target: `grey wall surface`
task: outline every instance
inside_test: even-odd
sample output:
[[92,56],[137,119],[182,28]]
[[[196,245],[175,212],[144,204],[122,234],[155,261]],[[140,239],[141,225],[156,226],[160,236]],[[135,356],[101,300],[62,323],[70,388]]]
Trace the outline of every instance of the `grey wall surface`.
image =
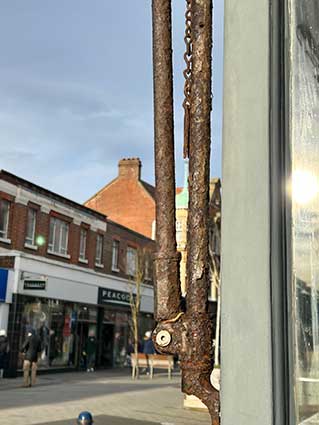
[[221,395],[222,425],[272,425],[271,339],[270,314],[270,278],[269,255],[270,236],[269,219],[269,78],[269,0],[225,0],[224,102],[223,155],[222,262],[222,390]]

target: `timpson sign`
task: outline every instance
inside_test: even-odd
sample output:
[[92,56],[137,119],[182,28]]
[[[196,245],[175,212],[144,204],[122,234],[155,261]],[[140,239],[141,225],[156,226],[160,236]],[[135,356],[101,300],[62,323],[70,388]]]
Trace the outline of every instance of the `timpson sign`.
[[[130,306],[130,293],[122,291],[115,290],[103,288],[99,288],[98,295],[98,304],[114,304],[121,305]],[[133,295],[134,297],[135,299],[135,295]]]

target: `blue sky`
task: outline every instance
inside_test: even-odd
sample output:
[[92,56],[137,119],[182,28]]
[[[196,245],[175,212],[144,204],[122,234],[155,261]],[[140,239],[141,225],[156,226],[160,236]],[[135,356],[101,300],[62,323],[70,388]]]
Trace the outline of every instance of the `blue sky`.
[[[154,184],[153,143],[153,98],[152,73],[151,0],[66,0],[62,1],[20,0],[11,0],[1,5],[0,26],[0,117],[1,148],[0,167],[79,202],[84,201],[117,175],[117,162],[123,157],[141,157],[143,164],[142,176],[144,180]],[[175,130],[177,169],[177,184],[181,185],[183,181],[182,136],[183,65],[184,0],[173,0],[174,38],[175,111]],[[214,9],[215,21],[214,48],[214,81],[212,175],[221,175],[222,84],[223,0],[216,0]]]

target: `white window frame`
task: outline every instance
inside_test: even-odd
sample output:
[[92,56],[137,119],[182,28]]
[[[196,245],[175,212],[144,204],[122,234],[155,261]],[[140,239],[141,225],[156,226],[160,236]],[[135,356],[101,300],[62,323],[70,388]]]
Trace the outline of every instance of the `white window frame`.
[[120,241],[116,239],[113,239],[112,244],[112,271],[117,272],[119,272],[119,256],[120,248],[119,250],[120,245]]
[[[95,266],[98,267],[103,268],[104,266],[102,261],[103,257],[103,244],[104,240],[103,235],[99,234],[97,234],[96,241],[95,260]],[[99,249],[100,247],[100,251],[99,253]]]
[[[25,247],[29,247],[33,249],[37,249],[37,247],[35,244],[36,225],[37,217],[37,211],[35,208],[29,207],[31,208],[28,208],[27,218],[27,222],[25,240]],[[32,235],[30,236],[29,237],[28,232],[30,217],[33,221],[32,226]],[[32,214],[32,216],[29,215]]]
[[10,201],[9,201],[5,199],[0,199],[0,203],[2,204],[3,203],[7,204],[7,212],[6,220],[4,220],[4,229],[2,230],[0,230],[0,241],[2,242],[11,243],[11,241],[12,240],[8,239],[8,234],[10,217],[10,213],[11,205]]
[[87,242],[88,232],[86,228],[82,227],[81,226],[80,233],[80,237],[79,256],[79,262],[81,262],[86,264],[88,263],[87,254]]
[[133,247],[129,246],[127,247],[126,258],[126,272],[128,276],[134,277],[136,276],[137,268],[137,249]]
[[[50,217],[49,239],[48,248],[48,253],[66,258],[70,258],[70,255],[68,253],[69,228],[69,223],[65,221],[55,217]],[[66,241],[65,246],[62,246],[63,230],[66,230],[66,234],[65,237]],[[55,251],[56,240],[58,237],[58,249],[59,250]],[[60,231],[57,235],[57,225],[60,224]],[[51,230],[53,227],[52,235],[51,234]],[[51,241],[51,236],[53,237]]]

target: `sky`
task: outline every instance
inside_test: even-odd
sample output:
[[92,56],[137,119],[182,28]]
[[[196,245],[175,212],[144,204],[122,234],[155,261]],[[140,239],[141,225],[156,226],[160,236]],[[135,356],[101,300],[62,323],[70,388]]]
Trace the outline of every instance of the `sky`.
[[[76,201],[82,203],[117,175],[117,164],[120,159],[126,157],[140,157],[143,165],[142,179],[154,184],[153,118],[151,0],[72,0],[57,1],[29,0],[11,0],[1,5],[0,28],[0,132],[1,147],[0,167],[28,180]],[[223,21],[223,0],[214,0],[213,114],[211,176],[221,176]],[[173,29],[176,166],[176,185],[183,185],[183,160],[182,156],[183,112],[181,105],[183,100],[184,0],[173,0]]]

